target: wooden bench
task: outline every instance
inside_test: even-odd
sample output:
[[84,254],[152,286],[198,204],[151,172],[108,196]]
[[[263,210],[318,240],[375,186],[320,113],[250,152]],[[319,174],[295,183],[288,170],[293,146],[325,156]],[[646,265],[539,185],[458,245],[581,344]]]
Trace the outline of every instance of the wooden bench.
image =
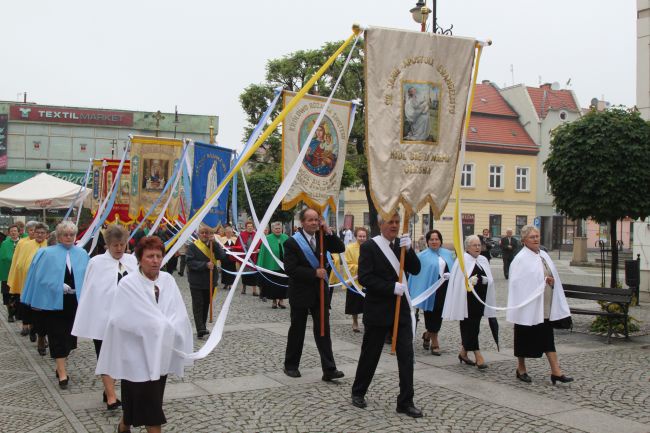
[[[563,284],[564,293],[567,298],[581,299],[606,302],[604,308],[595,310],[575,308],[571,307],[570,310],[572,314],[603,316],[607,317],[608,323],[608,328],[607,343],[611,344],[612,326],[612,319],[619,318],[624,319],[624,330],[625,338],[629,340],[628,327],[628,312],[629,306],[632,301],[633,293],[632,289],[607,288],[567,284]],[[620,306],[622,312],[616,312],[611,307],[616,305]]]

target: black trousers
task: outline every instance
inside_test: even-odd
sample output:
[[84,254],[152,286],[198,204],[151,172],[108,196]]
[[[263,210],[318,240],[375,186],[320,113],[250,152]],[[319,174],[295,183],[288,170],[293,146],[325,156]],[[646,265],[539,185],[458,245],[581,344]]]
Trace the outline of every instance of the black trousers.
[[209,290],[203,289],[196,289],[190,287],[190,291],[192,300],[192,309],[197,332],[206,330],[206,323],[208,315],[210,294]]
[[322,369],[324,372],[336,370],[336,365],[334,359],[330,334],[329,319],[329,310],[326,305],[324,319],[325,329],[324,336],[320,336],[320,306],[318,303],[309,307],[298,307],[290,306],[290,311],[291,323],[288,334],[284,365],[287,370],[296,370],[299,368],[304,342],[307,320],[309,313],[312,317],[314,338],[320,355]]
[[510,264],[512,263],[514,256],[510,255],[504,255],[502,256],[503,260],[503,263],[504,275],[507,280],[509,277],[509,272]]
[[459,322],[460,326],[461,339],[463,347],[466,351],[471,351],[480,350],[478,336],[479,336],[480,326],[482,315],[477,317],[469,317]]
[[[386,337],[393,326],[372,326],[364,323],[364,334],[360,356],[352,389],[352,395],[359,396],[365,396],[375,373],[382,351]],[[413,338],[410,320],[400,320],[398,330],[396,350],[399,374],[399,380],[400,392],[397,398],[397,406],[404,407],[413,406],[414,391],[413,386],[413,367],[414,363]]]
[[180,255],[180,260],[179,275],[184,275],[185,270],[186,266],[186,258],[185,254],[181,254],[183,255]]

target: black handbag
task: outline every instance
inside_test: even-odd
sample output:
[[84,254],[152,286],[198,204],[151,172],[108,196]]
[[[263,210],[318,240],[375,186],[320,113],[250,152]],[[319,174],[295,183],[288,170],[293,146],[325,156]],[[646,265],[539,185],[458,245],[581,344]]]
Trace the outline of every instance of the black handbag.
[[573,325],[571,316],[570,316],[557,320],[549,321],[551,325],[554,329],[572,329]]

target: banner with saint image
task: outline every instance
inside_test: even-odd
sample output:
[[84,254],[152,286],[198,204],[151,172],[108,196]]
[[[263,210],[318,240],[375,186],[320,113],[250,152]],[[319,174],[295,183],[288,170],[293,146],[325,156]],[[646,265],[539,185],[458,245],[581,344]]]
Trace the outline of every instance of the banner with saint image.
[[[131,141],[130,162],[130,189],[129,212],[131,219],[139,219],[143,217],[160,196],[166,184],[172,176],[174,169],[179,163],[183,147],[183,141],[179,139],[145,136],[134,136]],[[166,212],[167,219],[176,220],[179,213],[179,187],[167,192],[172,194],[172,198]],[[165,202],[166,197],[160,201],[150,218],[156,219]]]
[[[282,209],[290,209],[301,201],[321,212],[329,205],[335,211],[345,160],[350,126],[353,121],[353,102],[333,99],[309,143],[305,142],[328,98],[310,95],[306,95],[284,119],[282,129],[282,159],[283,179],[297,158],[303,144],[309,146],[308,150],[295,180],[282,202]],[[283,94],[284,107],[295,97],[295,93],[286,90]]]
[[[192,200],[191,205],[191,217],[200,209],[207,199],[211,196],[230,169],[232,154],[233,150],[220,147],[215,145],[196,142],[194,144],[194,158],[192,176],[191,196]],[[227,184],[216,205],[211,208],[209,212],[203,220],[203,223],[213,228],[228,223],[227,206],[229,194],[229,186]]]
[[401,203],[412,214],[428,204],[432,206],[435,215],[438,219],[445,208],[452,190],[462,135],[466,106],[470,88],[476,41],[472,39],[382,28],[370,28],[365,32],[366,120],[366,149],[371,197],[378,212],[389,218]]

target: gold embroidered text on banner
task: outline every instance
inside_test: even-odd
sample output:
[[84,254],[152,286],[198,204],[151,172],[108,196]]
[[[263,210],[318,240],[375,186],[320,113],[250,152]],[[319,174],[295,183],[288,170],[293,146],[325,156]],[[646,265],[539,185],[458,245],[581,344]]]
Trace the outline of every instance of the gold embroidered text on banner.
[[371,194],[375,208],[388,219],[401,202],[410,213],[416,212],[427,204],[432,206],[436,219],[444,211],[453,186],[461,139],[475,49],[475,39],[443,36],[434,34],[371,27],[365,34],[366,114],[366,150]]

